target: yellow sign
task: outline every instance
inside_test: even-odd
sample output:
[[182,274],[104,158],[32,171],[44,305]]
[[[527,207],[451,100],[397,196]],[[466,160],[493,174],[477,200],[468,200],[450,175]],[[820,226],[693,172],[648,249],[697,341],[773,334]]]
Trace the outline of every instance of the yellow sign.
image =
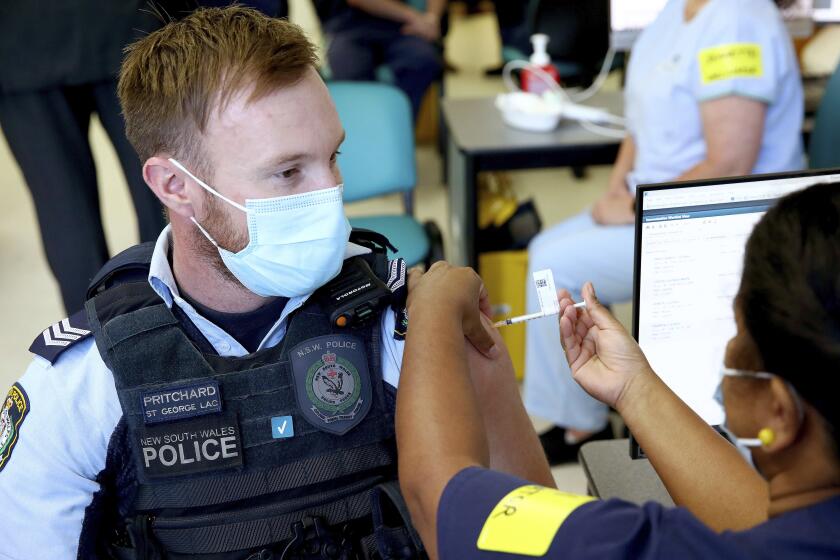
[[703,86],[717,81],[736,78],[757,78],[762,77],[763,71],[761,45],[754,43],[733,43],[701,50],[698,56]]
[[497,505],[486,520],[477,542],[477,547],[481,550],[539,557],[547,553],[558,530],[569,515],[580,506],[595,499],[591,497],[571,494],[535,485],[529,485],[520,487],[506,495]]

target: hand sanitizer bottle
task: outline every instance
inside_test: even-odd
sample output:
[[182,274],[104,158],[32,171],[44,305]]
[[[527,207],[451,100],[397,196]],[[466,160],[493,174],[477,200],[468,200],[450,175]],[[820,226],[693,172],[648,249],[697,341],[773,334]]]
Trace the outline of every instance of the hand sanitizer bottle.
[[[537,67],[550,76],[555,82],[559,84],[559,74],[557,70],[551,62],[551,59],[547,52],[547,45],[549,41],[548,35],[544,34],[535,34],[531,36],[531,42],[533,46],[533,53],[530,58],[530,63]],[[528,69],[523,69],[521,76],[522,90],[540,95],[545,92],[552,90],[543,77]]]

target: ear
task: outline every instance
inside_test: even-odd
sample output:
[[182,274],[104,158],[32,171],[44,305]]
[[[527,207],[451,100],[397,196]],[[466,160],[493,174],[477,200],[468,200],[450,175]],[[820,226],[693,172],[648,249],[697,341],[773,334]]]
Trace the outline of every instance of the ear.
[[762,447],[763,450],[770,453],[783,450],[794,444],[802,427],[803,420],[800,408],[800,402],[790,386],[782,379],[774,376],[769,382],[770,400],[770,407],[764,427],[772,429],[775,436],[773,442],[769,445]]
[[188,177],[176,167],[164,156],[153,156],[146,161],[143,167],[143,176],[145,181],[163,204],[172,211],[186,218],[195,216],[195,209],[188,195],[187,183]]

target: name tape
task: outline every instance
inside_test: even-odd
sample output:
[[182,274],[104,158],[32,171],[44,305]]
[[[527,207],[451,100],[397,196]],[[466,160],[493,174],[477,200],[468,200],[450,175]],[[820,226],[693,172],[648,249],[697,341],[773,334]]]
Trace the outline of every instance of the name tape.
[[559,313],[560,308],[553,276],[551,269],[544,269],[533,273],[533,280],[537,293],[541,311],[546,314],[554,314]]
[[221,412],[222,408],[218,382],[211,379],[196,383],[147,391],[141,397],[144,419],[144,423],[148,425],[179,420],[209,414]]

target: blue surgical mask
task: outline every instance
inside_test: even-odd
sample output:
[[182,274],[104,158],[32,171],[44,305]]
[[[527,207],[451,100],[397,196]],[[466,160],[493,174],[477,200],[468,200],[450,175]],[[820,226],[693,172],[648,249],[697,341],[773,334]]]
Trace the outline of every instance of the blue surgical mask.
[[262,199],[247,199],[244,206],[226,197],[196,177],[175,159],[169,158],[171,162],[210,193],[247,214],[249,244],[236,254],[221,247],[195,219],[191,219],[208,240],[216,246],[226,267],[249,291],[264,297],[295,297],[310,294],[338,275],[341,269],[351,227],[344,213],[342,185],[301,194]]

